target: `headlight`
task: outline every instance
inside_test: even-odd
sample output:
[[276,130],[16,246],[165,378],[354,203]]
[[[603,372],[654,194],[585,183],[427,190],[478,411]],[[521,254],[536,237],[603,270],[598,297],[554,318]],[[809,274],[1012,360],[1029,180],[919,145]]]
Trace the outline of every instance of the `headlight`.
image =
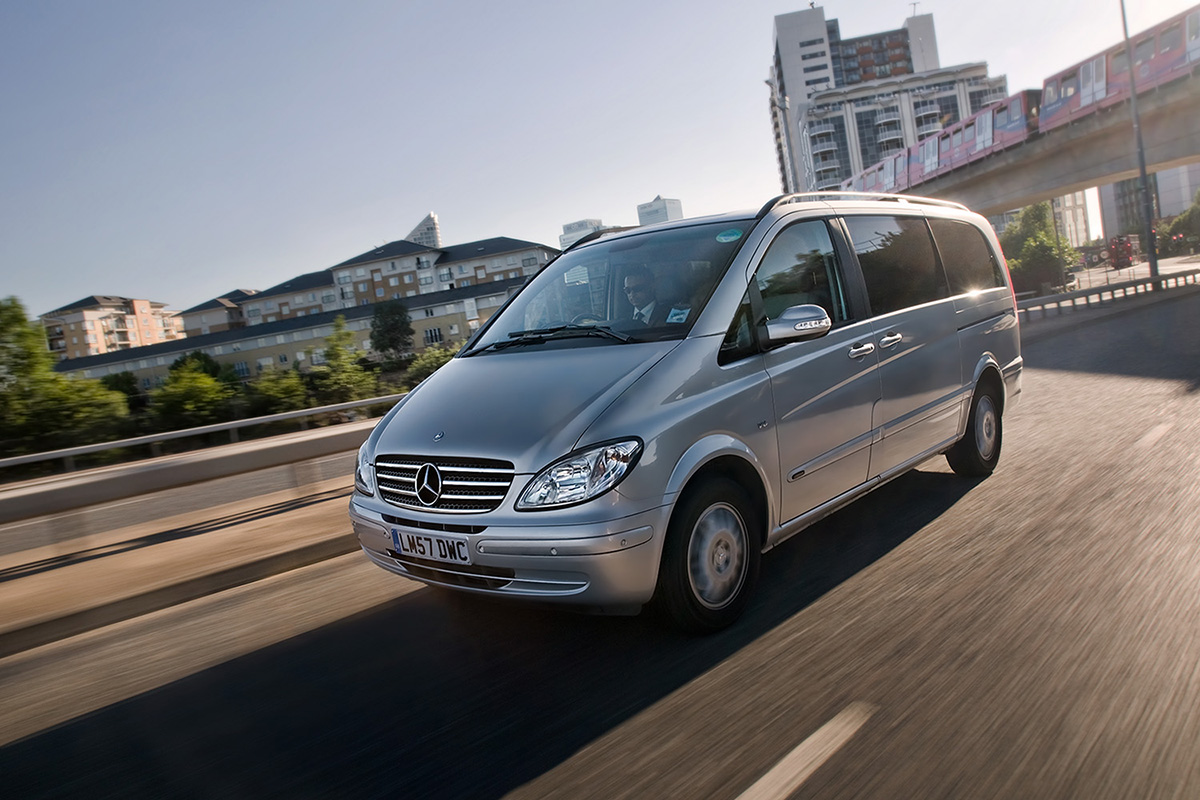
[[600,495],[617,485],[635,464],[643,446],[637,439],[607,443],[571,455],[545,468],[529,483],[517,504],[517,510],[530,510],[560,507],[580,503]]
[[355,473],[355,486],[356,490],[366,495],[375,495],[375,474],[367,444],[365,442],[358,452]]

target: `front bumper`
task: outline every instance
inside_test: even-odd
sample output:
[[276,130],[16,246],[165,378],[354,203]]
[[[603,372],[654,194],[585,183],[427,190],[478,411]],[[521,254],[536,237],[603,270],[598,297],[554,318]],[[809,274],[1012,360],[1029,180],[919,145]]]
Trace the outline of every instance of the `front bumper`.
[[[443,525],[422,520],[386,516],[358,502],[355,494],[349,504],[349,514],[362,550],[374,563],[391,572],[429,584],[481,594],[622,611],[648,602],[654,593],[661,553],[665,509],[654,509],[607,523],[548,526]],[[411,533],[444,536],[466,541],[471,563],[466,565],[410,556],[396,550],[392,533]]]

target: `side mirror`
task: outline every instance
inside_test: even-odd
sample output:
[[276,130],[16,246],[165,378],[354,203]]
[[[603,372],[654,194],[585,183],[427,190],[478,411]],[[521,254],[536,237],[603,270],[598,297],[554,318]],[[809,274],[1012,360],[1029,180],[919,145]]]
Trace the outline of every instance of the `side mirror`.
[[807,304],[789,307],[777,318],[766,323],[766,337],[770,345],[778,345],[790,342],[818,338],[828,333],[832,327],[832,322],[824,307]]

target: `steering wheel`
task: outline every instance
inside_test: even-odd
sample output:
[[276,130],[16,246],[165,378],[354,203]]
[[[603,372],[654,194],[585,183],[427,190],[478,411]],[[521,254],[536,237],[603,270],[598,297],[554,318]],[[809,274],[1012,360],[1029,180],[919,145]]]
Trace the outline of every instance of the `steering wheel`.
[[602,321],[599,317],[591,313],[582,313],[575,316],[571,321],[571,325],[585,325],[589,324],[593,325],[601,323]]

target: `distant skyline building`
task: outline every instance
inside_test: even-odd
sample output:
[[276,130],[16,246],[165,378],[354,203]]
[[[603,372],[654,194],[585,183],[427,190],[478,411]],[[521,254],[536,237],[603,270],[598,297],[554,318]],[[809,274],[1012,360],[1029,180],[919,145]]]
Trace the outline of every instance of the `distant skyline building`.
[[432,211],[403,239],[407,241],[433,249],[442,248],[442,239],[437,215]]
[[1073,248],[1081,247],[1090,241],[1089,217],[1085,194],[1083,190],[1059,197],[1054,198],[1051,204],[1056,224],[1060,233]]
[[899,29],[844,39],[837,19],[826,20],[823,8],[815,7],[775,17],[775,53],[768,80],[781,182],[785,191],[836,188],[844,180],[1008,94],[1005,77],[988,77],[986,62],[941,68],[932,14],[910,16]]
[[605,226],[600,219],[586,219],[562,225],[562,233],[559,237],[559,248],[565,250],[573,244],[594,231],[603,230],[611,226]]
[[679,199],[664,199],[661,195],[657,195],[652,201],[638,205],[637,210],[639,225],[649,225],[683,218],[682,205]]

